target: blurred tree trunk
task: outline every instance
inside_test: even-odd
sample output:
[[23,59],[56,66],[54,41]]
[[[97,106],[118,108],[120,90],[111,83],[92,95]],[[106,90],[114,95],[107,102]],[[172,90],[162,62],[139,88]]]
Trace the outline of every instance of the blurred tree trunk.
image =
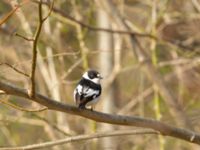
[[[51,83],[49,87],[51,96],[54,99],[60,101],[58,102],[62,102],[62,97],[60,91],[60,87],[58,73],[56,69],[56,64],[54,59],[53,58],[55,51],[53,54],[53,50],[52,47],[48,46],[46,46],[46,54],[48,59],[47,60],[48,64],[47,67],[51,81],[50,83]],[[57,112],[56,113],[55,117],[57,126],[61,129],[67,133],[70,133],[70,129],[68,125],[68,122],[65,115],[63,113]],[[53,38],[52,41],[53,41],[55,37],[55,39],[60,39],[60,30],[57,29],[57,34],[53,34],[54,31],[52,27],[51,26],[50,21],[51,20],[47,19],[44,24],[44,33],[48,36],[52,38]],[[71,144],[69,145],[62,145],[60,148],[64,149],[69,148],[71,148]],[[50,113],[51,119],[53,119],[54,114]],[[63,137],[59,134],[56,134],[56,137]],[[59,26],[60,23],[58,22],[54,25]],[[47,12],[48,12],[48,9],[43,9]],[[59,5],[60,8],[61,4],[61,2]],[[53,37],[50,35],[54,35]],[[57,41],[56,45],[58,43]]]
[[[99,59],[100,67],[100,71],[104,78],[104,81],[106,81],[106,78],[111,75],[111,74],[113,67],[113,56],[112,52],[113,46],[113,38],[112,34],[104,32],[99,32],[98,37],[98,48],[100,51]],[[104,100],[102,106],[103,112],[112,113],[114,112],[115,105],[114,100],[114,93],[115,89],[114,84],[111,84],[107,89],[105,92],[104,90],[101,98]],[[97,14],[97,22],[99,27],[103,28],[107,28],[107,29],[111,28],[111,26],[109,18],[105,11],[100,8],[99,7]],[[113,138],[105,138],[103,141],[103,147],[115,149],[115,145],[113,143]],[[112,125],[104,124],[106,125],[102,125],[102,130],[106,131],[110,131],[114,129]]]

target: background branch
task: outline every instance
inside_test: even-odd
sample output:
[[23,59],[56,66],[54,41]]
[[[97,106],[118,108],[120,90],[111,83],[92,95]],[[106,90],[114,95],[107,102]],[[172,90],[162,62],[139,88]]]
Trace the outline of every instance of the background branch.
[[9,102],[4,100],[0,100],[0,103],[2,103],[17,110],[28,112],[41,112],[46,110],[49,108],[46,107],[34,110],[29,109],[20,107],[21,106],[18,106]]
[[8,63],[0,63],[0,65],[5,65],[9,67],[18,73],[23,75],[24,76],[29,77],[29,75],[18,69],[12,65]]
[[[163,97],[166,103],[169,107],[168,107],[170,112],[177,124],[188,128],[192,128],[192,126],[189,121],[187,116],[183,110],[182,106],[178,102],[171,90],[170,90],[165,82],[162,77],[160,72],[154,66],[150,57],[139,41],[135,35],[125,36],[126,41],[130,46],[136,56],[138,61],[142,64],[141,66],[144,70],[144,71],[152,82],[153,82],[158,89],[159,94]],[[123,18],[120,14],[119,12],[111,1],[105,0],[107,1],[102,1],[100,4],[104,7],[109,14],[112,14],[113,17],[120,28],[127,31],[131,31],[131,27],[125,22]]]
[[74,136],[67,138],[59,140],[58,140],[47,142],[36,144],[23,146],[17,147],[10,147],[0,148],[0,150],[28,150],[45,148],[52,147],[57,145],[68,144],[66,143],[77,142],[87,140],[91,140],[97,138],[111,137],[116,136],[134,135],[151,134],[159,134],[159,133],[153,130],[147,129],[138,129],[134,130],[126,130],[116,131],[101,133],[97,133],[89,135],[82,135]]
[[[86,28],[90,30],[97,31],[101,31],[110,33],[125,34],[133,35],[141,37],[146,37],[150,38],[157,39],[156,37],[150,34],[146,33],[139,33],[130,31],[122,30],[115,30],[103,28],[95,27],[85,23],[81,21],[74,18],[67,14],[63,11],[59,9],[54,7],[55,8],[52,8],[53,13],[54,13],[58,14],[67,19],[71,21],[76,24],[80,25],[81,27]],[[43,5],[49,6],[49,3],[44,2],[41,4],[45,4]],[[31,0],[34,1],[32,2],[39,3],[39,1],[37,0]]]

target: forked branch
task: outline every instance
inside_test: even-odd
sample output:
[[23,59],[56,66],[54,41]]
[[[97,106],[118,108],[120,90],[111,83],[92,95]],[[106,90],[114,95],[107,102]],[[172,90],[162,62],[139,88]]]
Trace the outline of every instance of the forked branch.
[[31,85],[30,94],[29,92],[30,97],[34,97],[35,95],[35,72],[36,68],[37,54],[37,49],[39,37],[41,32],[42,26],[45,21],[50,15],[52,11],[53,7],[54,1],[53,1],[51,6],[49,12],[46,17],[43,18],[42,5],[43,1],[42,3],[42,0],[40,0],[39,4],[38,2],[38,7],[39,23],[37,29],[34,36],[33,45],[33,49],[32,64],[31,74],[30,77],[31,81]]

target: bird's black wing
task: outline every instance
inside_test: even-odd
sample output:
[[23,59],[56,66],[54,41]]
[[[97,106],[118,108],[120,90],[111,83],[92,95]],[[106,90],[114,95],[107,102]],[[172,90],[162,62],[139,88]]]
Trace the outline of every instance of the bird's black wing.
[[96,84],[88,80],[84,79],[82,79],[79,83],[79,88],[76,89],[78,90],[76,96],[75,94],[75,98],[79,101],[78,103],[80,108],[84,108],[87,103],[93,100],[98,97],[101,93],[101,86],[98,84]]

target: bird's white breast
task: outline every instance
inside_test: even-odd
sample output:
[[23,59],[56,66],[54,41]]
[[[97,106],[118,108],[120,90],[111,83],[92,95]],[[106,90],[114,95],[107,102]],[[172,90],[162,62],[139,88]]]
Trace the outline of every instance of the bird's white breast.
[[99,100],[99,97],[96,98],[86,104],[86,106],[92,106],[96,104]]

